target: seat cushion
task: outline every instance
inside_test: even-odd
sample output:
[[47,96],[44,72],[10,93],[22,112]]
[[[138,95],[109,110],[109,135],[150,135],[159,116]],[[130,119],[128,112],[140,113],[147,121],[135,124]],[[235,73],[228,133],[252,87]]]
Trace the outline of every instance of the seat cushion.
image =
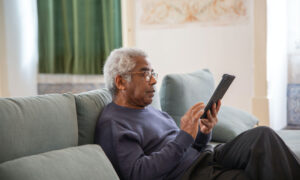
[[[170,74],[164,77],[161,87],[160,94],[161,104],[162,110],[167,112],[171,116],[172,116],[179,127],[180,124],[180,120],[182,116],[186,113],[188,109],[198,102],[202,102],[207,103],[213,93],[215,88],[214,83],[214,79],[210,71],[206,69],[191,73],[181,74]],[[212,140],[219,142],[227,142],[235,137],[242,132],[249,129],[254,127],[254,125],[259,121],[254,116],[246,112],[240,110],[236,108],[226,106],[222,106],[218,115],[219,123],[214,127],[213,133]]]
[[47,95],[30,97],[16,98],[0,98],[0,142],[1,146],[0,151],[0,163],[6,161],[24,156],[36,154],[77,145],[78,143],[78,130],[76,112],[75,101],[73,95],[69,94],[53,94],[51,95]]
[[281,131],[277,131],[277,132],[279,135],[284,141],[287,145],[296,155],[299,159],[300,161],[300,130],[279,130]]
[[84,145],[86,146],[81,146],[63,149],[49,152],[37,155],[29,156],[17,159],[0,164],[0,179],[11,180],[80,180],[95,180],[104,179],[115,180],[119,179],[110,162],[105,155],[100,146],[96,145]]
[[78,123],[79,135],[79,139],[78,141],[79,145],[89,144],[94,143],[94,134],[97,121],[100,115],[100,114],[105,106],[112,101],[112,98],[110,92],[106,89],[102,89],[98,90],[95,90],[82,93],[75,95]]

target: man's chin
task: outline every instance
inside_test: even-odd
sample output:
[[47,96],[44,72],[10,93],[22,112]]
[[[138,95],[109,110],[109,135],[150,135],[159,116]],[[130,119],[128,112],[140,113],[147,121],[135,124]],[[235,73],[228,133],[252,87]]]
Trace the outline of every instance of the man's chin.
[[152,98],[148,98],[150,99],[146,99],[145,102],[145,106],[147,106],[151,104],[152,102]]

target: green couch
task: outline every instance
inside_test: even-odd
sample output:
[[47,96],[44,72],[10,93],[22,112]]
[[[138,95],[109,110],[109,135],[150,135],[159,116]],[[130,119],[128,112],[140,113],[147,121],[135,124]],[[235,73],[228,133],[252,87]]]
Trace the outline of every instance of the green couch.
[[111,97],[107,90],[103,89],[76,95],[68,94],[54,94],[30,97],[12,98],[0,98],[0,180],[80,180],[119,179],[110,162],[102,150],[100,146],[93,144],[93,137],[95,125],[102,108],[111,101]]
[[[101,89],[75,95],[69,94],[54,94],[28,97],[8,98],[0,98],[0,179],[3,180],[61,180],[106,179],[113,180],[119,178],[100,146],[93,144],[95,125],[98,118],[104,106],[111,101],[111,94],[105,89]],[[210,96],[214,88],[213,79],[211,73],[205,69],[197,72],[188,74],[179,74],[169,75],[164,78],[160,92],[160,98],[156,95],[152,104],[156,108],[162,109],[174,117],[175,121],[179,124],[179,120],[182,113],[196,101],[202,101],[206,102]],[[220,122],[214,130],[213,139],[216,143],[225,142],[230,140],[243,131],[251,128],[257,123],[257,119],[253,116],[247,113],[231,107],[223,106],[220,115]],[[300,157],[299,131],[281,131],[280,134],[296,154]],[[190,90],[196,88],[197,92]]]

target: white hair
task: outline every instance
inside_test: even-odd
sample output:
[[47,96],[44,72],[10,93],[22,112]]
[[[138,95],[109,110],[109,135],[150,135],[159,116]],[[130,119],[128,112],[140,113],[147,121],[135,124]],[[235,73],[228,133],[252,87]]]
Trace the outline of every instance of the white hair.
[[119,75],[123,76],[126,80],[130,82],[131,80],[131,76],[125,75],[129,72],[136,66],[136,62],[133,60],[137,57],[142,57],[146,58],[147,57],[146,53],[139,49],[135,48],[120,48],[112,51],[108,57],[106,61],[103,69],[106,88],[108,88],[114,97],[116,90],[115,79],[117,75]]

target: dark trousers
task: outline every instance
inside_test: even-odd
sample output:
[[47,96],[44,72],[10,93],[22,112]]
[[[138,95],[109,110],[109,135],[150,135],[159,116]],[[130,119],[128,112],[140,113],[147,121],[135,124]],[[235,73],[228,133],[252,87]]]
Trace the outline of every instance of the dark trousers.
[[222,180],[236,179],[239,180],[249,179],[256,180],[300,180],[300,164],[297,158],[286,145],[280,137],[271,129],[267,127],[257,127],[243,133],[228,143],[217,146],[212,150],[204,149],[202,153],[185,174],[182,179],[187,180],[207,179]]

